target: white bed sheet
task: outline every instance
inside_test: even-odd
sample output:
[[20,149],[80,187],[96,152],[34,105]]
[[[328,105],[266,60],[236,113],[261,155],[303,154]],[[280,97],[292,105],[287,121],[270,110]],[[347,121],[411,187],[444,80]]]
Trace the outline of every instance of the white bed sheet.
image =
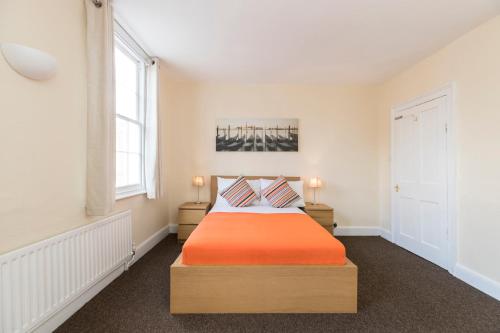
[[289,213],[304,214],[306,213],[297,207],[277,208],[270,206],[260,206],[238,207],[233,207],[219,204],[216,202],[212,208],[209,213],[222,212],[228,212],[235,213],[233,212],[252,213],[259,213],[272,214]]

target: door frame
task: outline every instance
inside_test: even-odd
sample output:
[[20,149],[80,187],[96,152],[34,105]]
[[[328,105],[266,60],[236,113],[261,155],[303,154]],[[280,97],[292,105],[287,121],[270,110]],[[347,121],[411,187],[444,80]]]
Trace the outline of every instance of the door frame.
[[395,224],[395,212],[396,196],[393,190],[395,183],[395,168],[394,164],[395,148],[395,120],[396,114],[407,109],[423,104],[441,97],[445,97],[447,130],[446,135],[447,179],[447,222],[446,269],[452,274],[457,261],[457,209],[456,186],[456,135],[454,119],[455,107],[455,96],[456,84],[452,82],[436,90],[424,94],[411,100],[397,105],[391,108],[390,116],[391,136],[391,153],[390,164],[391,174],[389,188],[391,195],[390,203],[391,207],[390,211],[391,231],[392,242],[397,244],[397,238]]

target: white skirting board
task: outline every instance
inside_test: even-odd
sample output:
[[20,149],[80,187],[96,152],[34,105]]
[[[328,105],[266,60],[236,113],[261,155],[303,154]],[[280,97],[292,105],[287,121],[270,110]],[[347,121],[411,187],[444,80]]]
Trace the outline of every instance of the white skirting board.
[[161,241],[169,234],[169,225],[166,225],[154,234],[140,244],[139,244],[135,250],[135,255],[132,262],[131,261],[131,265],[138,261],[138,260],[148,252]]
[[369,227],[349,226],[338,226],[334,231],[335,236],[380,236],[381,234],[381,228],[377,227]]
[[[467,267],[457,263],[451,273],[452,275],[470,285],[475,288],[496,299],[500,301],[500,283],[489,278]],[[394,243],[391,231],[381,228],[380,229],[381,233],[380,236],[385,239],[389,241]]]
[[[335,229],[335,235],[338,236],[381,236],[384,229],[377,227],[366,227],[350,226],[344,227],[340,226]],[[169,234],[173,234],[177,233],[178,228],[178,224],[169,224]]]
[[460,264],[457,264],[454,269],[453,275],[468,284],[487,294],[496,299],[500,301],[500,283],[489,278],[483,275],[478,273],[467,267]]
[[178,231],[178,224],[170,224],[169,227],[169,233],[172,234],[176,234]]
[[380,228],[381,234],[380,232],[380,236],[390,242],[393,242],[392,232],[389,230],[382,228]]

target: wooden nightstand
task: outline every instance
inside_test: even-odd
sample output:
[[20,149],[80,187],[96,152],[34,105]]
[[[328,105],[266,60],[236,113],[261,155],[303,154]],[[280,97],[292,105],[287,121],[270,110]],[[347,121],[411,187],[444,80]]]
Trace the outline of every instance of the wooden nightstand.
[[210,207],[210,203],[206,202],[203,202],[199,204],[191,202],[187,202],[182,204],[179,208],[177,220],[178,226],[178,241],[185,241],[207,213]]
[[333,234],[334,216],[334,209],[329,206],[325,204],[314,204],[307,202],[305,208],[304,206],[304,211],[328,231]]

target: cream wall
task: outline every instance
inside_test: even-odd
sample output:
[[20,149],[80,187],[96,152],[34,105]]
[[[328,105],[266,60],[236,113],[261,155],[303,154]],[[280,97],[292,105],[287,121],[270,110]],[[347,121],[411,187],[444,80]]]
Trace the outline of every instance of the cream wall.
[[390,110],[393,106],[441,87],[450,82],[456,82],[456,106],[455,113],[457,153],[458,227],[458,259],[459,263],[492,279],[500,282],[500,267],[497,257],[500,252],[500,152],[500,15],[463,36],[438,52],[403,72],[382,85],[379,91],[379,153],[381,222],[384,228],[390,229],[390,184]]
[[[248,175],[288,175],[305,177],[320,176],[324,181],[324,186],[319,193],[319,200],[335,207],[336,219],[340,226],[378,226],[378,201],[377,130],[376,124],[377,116],[374,107],[374,92],[372,88],[363,86],[289,85],[235,85],[170,82],[167,91],[170,103],[169,122],[175,124],[168,136],[170,142],[168,156],[169,190],[176,195],[170,197],[170,221],[175,221],[176,207],[182,202],[196,198],[196,191],[191,185],[191,176],[204,175],[207,179],[211,174]],[[266,153],[252,152],[215,152],[216,118],[299,118],[299,152]],[[204,200],[209,200],[209,186],[205,186],[201,195]],[[312,192],[306,191],[306,198],[312,198]]]
[[[39,82],[29,80],[14,73],[0,55],[0,253],[40,240],[91,222],[85,215],[86,157],[86,86],[84,1],[78,0],[57,0],[50,2],[34,0],[24,0],[12,1],[0,0],[0,41],[20,43],[46,51],[55,56],[59,65],[57,76],[49,81]],[[151,201],[140,196],[119,201],[116,206],[116,211],[133,209],[133,240],[139,244],[167,223],[167,200]],[[164,83],[164,71],[161,79]],[[162,110],[165,104],[161,103]]]

